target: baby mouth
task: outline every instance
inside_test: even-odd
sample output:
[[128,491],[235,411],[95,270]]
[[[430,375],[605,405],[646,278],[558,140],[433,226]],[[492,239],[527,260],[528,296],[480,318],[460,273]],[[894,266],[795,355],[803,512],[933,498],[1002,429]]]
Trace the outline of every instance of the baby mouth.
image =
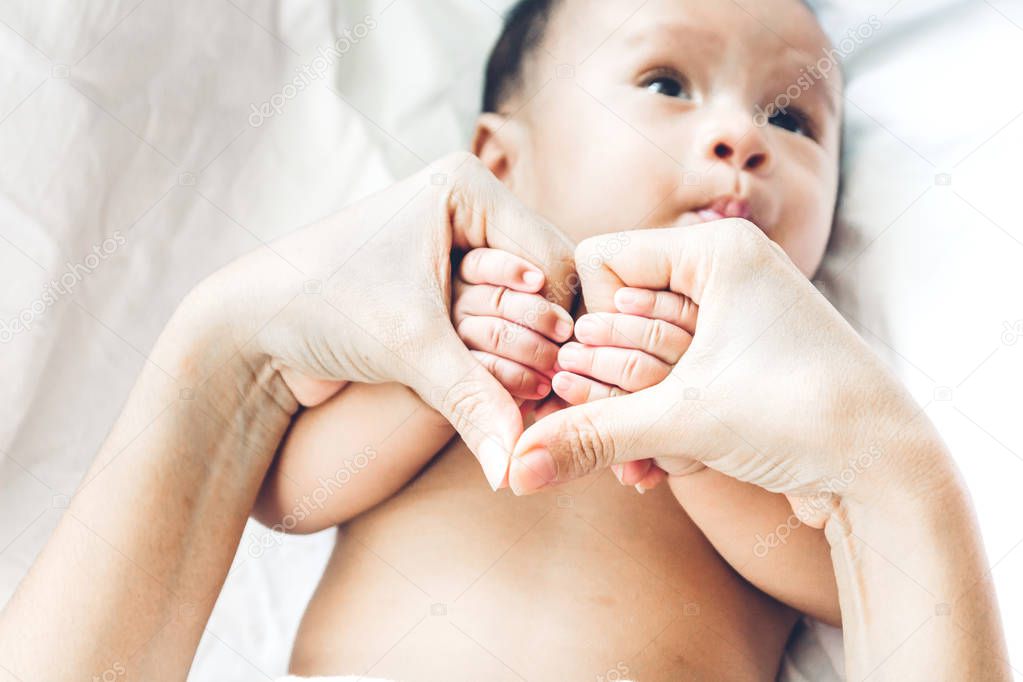
[[748,200],[731,197],[722,197],[701,208],[689,211],[683,214],[676,223],[677,226],[685,226],[704,223],[727,218],[740,218],[748,220],[752,219],[752,211]]

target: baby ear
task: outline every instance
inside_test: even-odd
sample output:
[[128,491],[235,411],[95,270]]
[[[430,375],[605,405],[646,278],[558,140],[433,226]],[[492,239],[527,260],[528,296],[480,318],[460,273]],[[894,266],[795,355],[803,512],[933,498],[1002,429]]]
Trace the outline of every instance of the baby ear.
[[511,188],[514,167],[519,157],[518,124],[502,115],[494,113],[482,113],[477,120],[471,145],[471,150],[502,183]]

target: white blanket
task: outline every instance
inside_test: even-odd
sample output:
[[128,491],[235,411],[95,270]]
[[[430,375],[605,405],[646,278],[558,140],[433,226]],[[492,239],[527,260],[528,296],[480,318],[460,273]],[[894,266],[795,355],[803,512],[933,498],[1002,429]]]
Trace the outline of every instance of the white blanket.
[[[7,406],[0,415],[0,603],[6,601],[48,536],[117,413],[154,340],[178,300],[197,280],[257,244],[288,232],[464,145],[477,104],[482,61],[499,25],[498,0],[351,0],[343,2],[224,0],[97,0],[86,4],[7,0],[0,8],[0,234],[0,403]],[[1023,91],[1016,86],[1023,55],[1019,2],[851,1],[828,3],[824,16],[837,41],[876,14],[881,28],[850,52],[845,182],[838,233],[824,274],[829,294],[912,388],[952,444],[975,496],[1018,668],[1023,666],[1023,508],[1023,429],[1018,414],[1023,340],[1023,229],[1019,216],[1017,159],[1023,147]],[[271,679],[284,674],[296,625],[330,550],[330,534],[277,541],[251,523],[196,659],[190,680]],[[808,661],[840,657],[834,646],[816,646]]]

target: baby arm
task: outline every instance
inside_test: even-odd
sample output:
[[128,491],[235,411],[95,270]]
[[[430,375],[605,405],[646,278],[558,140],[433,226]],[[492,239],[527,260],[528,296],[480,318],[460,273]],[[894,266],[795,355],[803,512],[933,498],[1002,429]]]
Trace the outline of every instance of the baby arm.
[[[322,405],[306,410],[295,420],[266,479],[254,509],[255,518],[266,525],[294,533],[315,532],[346,521],[395,494],[455,435],[454,429],[411,390],[398,384],[351,384]],[[544,285],[544,275],[525,260],[499,250],[477,249],[463,257],[454,283],[453,322],[462,341],[512,395],[522,400],[542,398],[548,394],[558,347],[552,340],[564,341],[572,335],[572,318],[563,308],[549,303],[538,293]]]
[[[840,621],[837,593],[829,548],[822,532],[798,523],[786,498],[704,468],[686,475],[669,477],[649,460],[614,466],[615,474],[623,484],[635,485],[641,493],[668,477],[670,487],[685,510],[727,562],[755,586],[779,600],[818,619],[837,625]],[[623,288],[615,296],[616,313],[592,313],[579,318],[574,332],[579,343],[566,343],[559,354],[559,364],[564,371],[553,377],[554,391],[570,405],[643,389],[666,379],[689,345],[696,323],[697,308],[687,299],[672,293]]]

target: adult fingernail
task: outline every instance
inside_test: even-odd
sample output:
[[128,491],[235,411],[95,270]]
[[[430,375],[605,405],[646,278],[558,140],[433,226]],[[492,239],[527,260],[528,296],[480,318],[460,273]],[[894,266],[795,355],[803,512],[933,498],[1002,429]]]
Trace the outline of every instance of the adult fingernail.
[[522,278],[523,282],[528,286],[535,288],[539,288],[544,283],[544,276],[539,272],[531,270],[528,270],[523,273]]
[[503,486],[509,467],[509,453],[497,442],[488,438],[481,445],[479,451],[479,459],[485,475],[492,490],[496,491]]
[[510,467],[509,482],[515,495],[524,495],[544,488],[556,479],[557,473],[556,464],[550,452],[543,448],[530,451],[518,458],[513,459]]

